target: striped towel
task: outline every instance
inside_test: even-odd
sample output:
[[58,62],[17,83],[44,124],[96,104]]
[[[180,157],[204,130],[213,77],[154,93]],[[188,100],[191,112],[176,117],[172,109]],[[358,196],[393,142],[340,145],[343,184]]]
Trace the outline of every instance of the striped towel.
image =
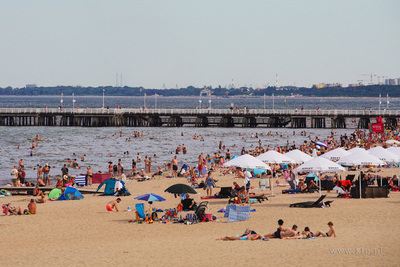
[[83,186],[86,185],[86,181],[85,176],[77,176],[75,179],[75,183],[81,185],[79,186]]

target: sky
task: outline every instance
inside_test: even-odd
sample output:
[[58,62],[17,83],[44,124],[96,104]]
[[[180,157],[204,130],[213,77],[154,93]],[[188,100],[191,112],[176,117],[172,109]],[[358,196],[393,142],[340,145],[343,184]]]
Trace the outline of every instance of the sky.
[[378,77],[400,78],[400,0],[337,0],[333,1],[317,0],[204,0],[200,1],[182,0],[71,0],[66,1],[42,0],[1,0],[0,5],[0,87],[23,87],[27,84],[37,84],[43,86],[71,85],[90,86],[142,86],[146,88],[183,88],[189,86],[226,86],[231,84],[233,78],[235,87],[244,86],[263,87],[267,85],[274,87],[277,73],[280,86],[292,85],[309,87],[317,83],[357,83],[360,79],[369,84],[373,73],[373,82],[378,83]]

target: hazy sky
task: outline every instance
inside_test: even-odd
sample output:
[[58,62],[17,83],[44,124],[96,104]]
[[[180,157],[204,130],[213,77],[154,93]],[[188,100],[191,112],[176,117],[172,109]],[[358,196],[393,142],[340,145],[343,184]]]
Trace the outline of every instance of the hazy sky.
[[229,0],[225,1],[163,0],[106,0],[70,0],[66,1],[42,0],[1,0],[0,5],[0,86],[22,87],[33,82],[42,86],[67,85],[98,86],[116,84],[116,73],[122,73],[122,84],[129,86],[143,86],[147,88],[162,88],[164,83],[167,88],[210,85],[229,85],[233,78],[236,86],[251,86],[275,85],[275,75],[279,73],[279,85],[310,86],[315,83],[328,82],[355,83],[359,80],[371,80],[365,74],[372,73],[379,76],[400,77],[400,0],[337,0],[333,1],[315,0]]

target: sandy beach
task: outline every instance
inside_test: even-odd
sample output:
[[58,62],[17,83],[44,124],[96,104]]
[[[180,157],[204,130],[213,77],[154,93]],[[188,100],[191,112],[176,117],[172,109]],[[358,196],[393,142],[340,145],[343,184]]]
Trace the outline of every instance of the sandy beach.
[[[128,181],[127,188],[132,192],[131,196],[123,197],[119,206],[121,213],[106,212],[105,205],[115,197],[85,195],[84,200],[68,201],[49,201],[44,204],[38,204],[38,214],[27,216],[0,216],[1,236],[3,241],[0,245],[3,266],[51,266],[55,265],[86,266],[104,266],[108,265],[139,266],[198,266],[207,264],[228,266],[241,265],[257,266],[276,265],[342,266],[346,265],[383,266],[397,266],[400,259],[398,238],[396,234],[400,229],[398,222],[400,215],[400,192],[392,192],[388,198],[368,199],[346,199],[336,198],[337,194],[333,192],[328,193],[326,200],[334,200],[330,208],[314,208],[310,209],[288,208],[290,203],[317,200],[319,193],[290,195],[281,195],[281,190],[288,187],[274,188],[275,196],[261,203],[251,204],[255,210],[248,221],[229,223],[218,210],[226,206],[228,199],[210,199],[209,211],[217,217],[218,221],[189,225],[168,223],[140,224],[127,222],[135,217],[133,204],[141,202],[133,197],[152,192],[165,198],[166,202],[155,202],[152,206],[163,209],[176,207],[181,199],[163,191],[169,186],[176,183],[185,182],[184,178],[168,178],[163,177],[144,182]],[[285,240],[271,239],[267,241],[215,241],[219,237],[241,234],[248,226],[262,235],[276,231],[278,219],[283,219],[287,228],[296,223],[301,231],[307,225],[314,233],[319,230],[328,231],[328,221],[333,221],[338,238],[318,238],[306,240]],[[1,198],[2,204],[9,200],[13,205],[26,207],[31,197],[24,195]],[[233,181],[237,181],[241,185],[244,180],[234,179],[233,175],[220,175],[218,171],[214,176],[218,180],[218,186],[231,186]],[[198,195],[193,196],[197,203],[206,192],[202,189],[198,189]],[[129,205],[133,208],[131,212],[125,211]],[[258,180],[253,180],[252,185],[258,184]],[[261,192],[258,188],[252,192]]]

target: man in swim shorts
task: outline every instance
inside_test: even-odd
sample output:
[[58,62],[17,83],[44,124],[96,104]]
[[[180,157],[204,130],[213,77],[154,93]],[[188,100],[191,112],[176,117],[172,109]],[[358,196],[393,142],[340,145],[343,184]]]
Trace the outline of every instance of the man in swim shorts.
[[177,156],[175,156],[173,160],[171,162],[172,167],[173,171],[172,174],[173,176],[177,176],[178,168],[178,163]]
[[106,207],[107,211],[114,211],[114,209],[115,207],[115,211],[118,212],[119,212],[117,205],[118,204],[122,201],[121,200],[120,198],[116,198],[118,199],[109,202]]
[[330,228],[328,232],[318,231],[316,232],[315,237],[320,237],[318,236],[325,237],[331,237],[333,235],[335,237],[336,237],[336,233],[332,222],[328,222],[328,224],[329,228]]
[[283,223],[284,223],[282,219],[278,220],[278,226],[279,224],[278,230],[273,233],[271,233],[263,236],[266,238],[282,238],[281,233],[282,232],[284,232],[288,229],[284,227],[283,228]]

